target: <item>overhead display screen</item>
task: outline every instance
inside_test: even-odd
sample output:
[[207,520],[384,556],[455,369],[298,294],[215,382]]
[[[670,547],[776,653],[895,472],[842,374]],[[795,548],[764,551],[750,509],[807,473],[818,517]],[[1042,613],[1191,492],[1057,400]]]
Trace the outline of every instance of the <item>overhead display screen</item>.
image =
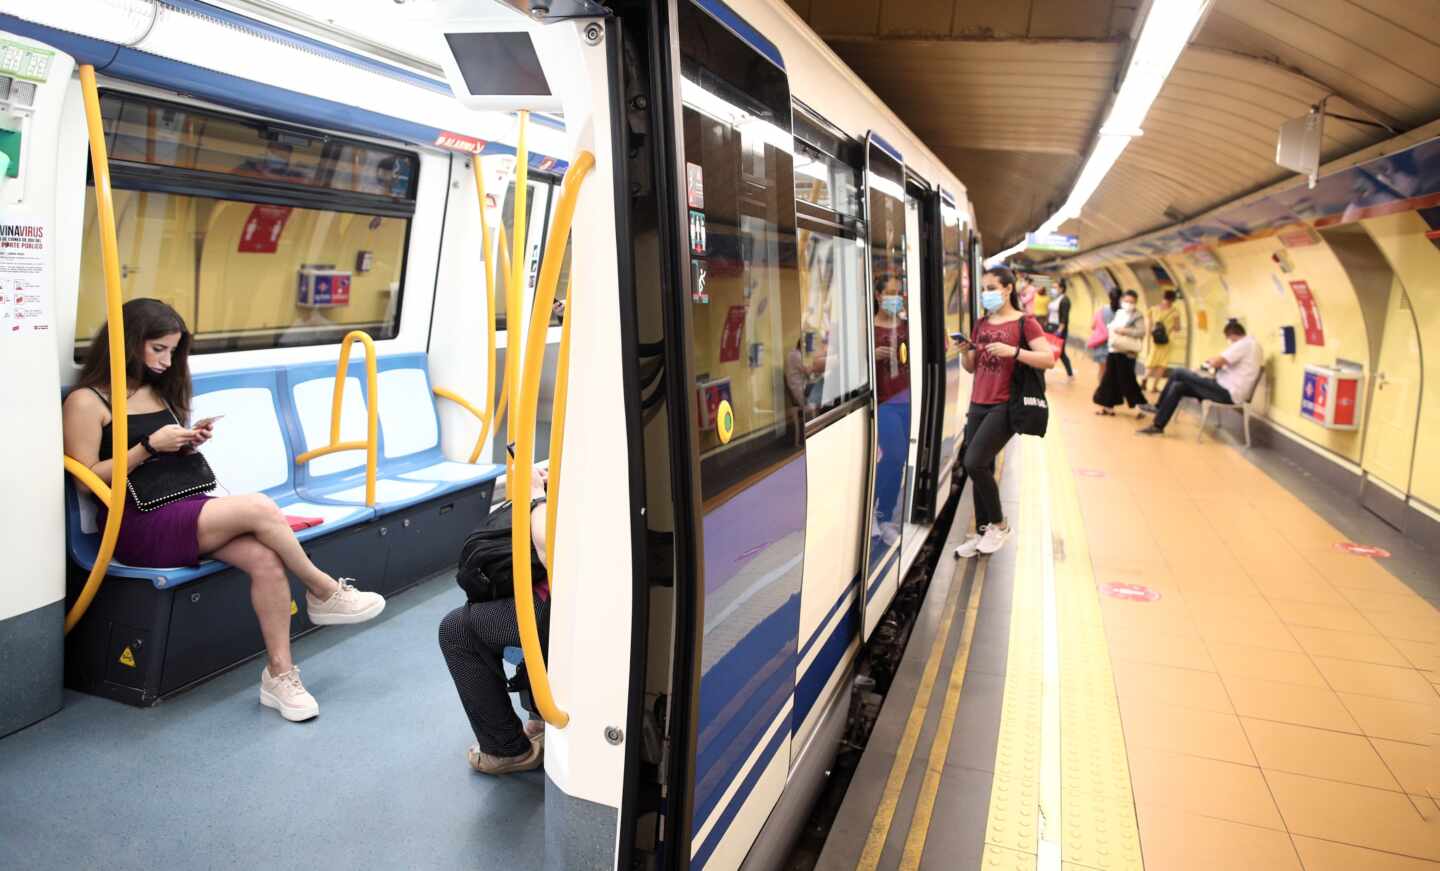
[[509,32],[482,32],[446,33],[445,37],[469,92],[474,95],[550,96],[551,92],[529,33],[513,31]]

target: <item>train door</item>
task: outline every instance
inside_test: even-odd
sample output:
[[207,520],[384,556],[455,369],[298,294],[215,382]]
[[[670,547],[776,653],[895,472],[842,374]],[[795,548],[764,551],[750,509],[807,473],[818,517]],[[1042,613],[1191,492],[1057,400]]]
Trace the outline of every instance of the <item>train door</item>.
[[954,201],[948,194],[941,192],[940,236],[941,276],[940,292],[942,316],[941,333],[943,392],[939,451],[935,463],[937,470],[935,494],[937,509],[946,499],[953,476],[960,435],[963,428],[964,409],[961,405],[962,393],[962,372],[960,344],[950,339],[951,334],[964,331],[963,315],[967,308],[970,287],[961,217]]
[[1362,502],[1368,509],[1402,529],[1403,513],[1397,514],[1393,507],[1404,504],[1410,490],[1421,398],[1422,367],[1415,362],[1421,359],[1420,338],[1409,295],[1398,277],[1393,275],[1375,366],[1362,460],[1365,478]]
[[669,85],[676,97],[674,153],[664,171],[678,191],[672,199],[683,260],[684,295],[674,299],[670,357],[687,389],[692,418],[670,424],[691,427],[683,440],[690,457],[676,457],[700,485],[682,523],[695,544],[695,576],[677,578],[675,583],[696,585],[691,595],[698,606],[677,629],[690,642],[696,682],[689,695],[694,747],[686,780],[671,787],[689,792],[689,867],[725,869],[738,868],[785,788],[790,767],[802,571],[805,553],[807,480],[803,422],[787,396],[786,363],[790,352],[803,344],[802,296],[798,277],[792,106],[787,75],[777,49],[749,28],[734,29],[734,14],[718,2],[674,2],[674,39]]
[[[912,347],[912,394],[920,399],[912,417],[912,453],[910,521],[918,526],[904,544],[907,556],[913,555],[924,540],[924,530],[917,525],[933,522],[938,510],[942,442],[945,422],[947,386],[945,369],[946,353],[943,245],[942,230],[942,200],[938,191],[912,182],[907,195],[907,239],[912,239],[907,266],[915,280],[910,298],[910,320],[912,336],[917,340]],[[903,570],[909,559],[902,559]]]
[[868,544],[862,638],[867,640],[898,587],[903,525],[905,520],[906,470],[910,457],[911,378],[906,234],[907,228],[903,163],[899,153],[873,133],[868,140],[866,178],[870,251],[871,287],[874,301],[872,323],[876,399],[872,511]]

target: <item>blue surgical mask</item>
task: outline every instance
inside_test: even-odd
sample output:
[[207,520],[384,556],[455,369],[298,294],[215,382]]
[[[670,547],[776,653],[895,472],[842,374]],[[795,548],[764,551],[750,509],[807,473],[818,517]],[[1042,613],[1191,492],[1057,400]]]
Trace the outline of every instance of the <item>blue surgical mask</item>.
[[998,310],[1003,305],[1004,297],[1002,291],[990,290],[984,290],[981,294],[981,303],[986,311],[991,312]]
[[891,315],[898,316],[902,311],[904,307],[904,298],[900,295],[885,295],[881,297],[880,305],[881,309]]

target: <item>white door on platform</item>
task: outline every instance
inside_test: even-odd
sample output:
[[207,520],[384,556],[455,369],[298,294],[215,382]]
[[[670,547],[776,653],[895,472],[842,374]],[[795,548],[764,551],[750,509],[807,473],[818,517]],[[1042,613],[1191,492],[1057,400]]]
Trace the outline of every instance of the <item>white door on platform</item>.
[[1402,497],[1409,492],[1421,396],[1420,340],[1408,295],[1398,277],[1393,280],[1376,368],[1367,425],[1362,463],[1367,479],[1377,480]]

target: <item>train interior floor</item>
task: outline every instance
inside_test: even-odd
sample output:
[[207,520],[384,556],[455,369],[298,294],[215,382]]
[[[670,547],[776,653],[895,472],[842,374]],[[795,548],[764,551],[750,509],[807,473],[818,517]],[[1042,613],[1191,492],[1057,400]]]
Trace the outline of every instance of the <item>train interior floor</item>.
[[67,691],[63,711],[0,742],[0,869],[293,868],[532,868],[541,866],[545,847],[545,778],[540,771],[493,779],[470,771],[464,754],[473,739],[436,641],[439,622],[464,596],[446,575],[392,597],[383,616],[364,626],[329,627],[296,640],[293,653],[322,709],[318,719],[295,725],[257,702],[260,660],[251,661],[170,701],[146,710]]
[[[1440,871],[1440,555],[1400,536],[1348,498],[1259,449],[1250,451],[1208,435],[1198,443],[1195,408],[1182,410],[1163,437],[1141,437],[1134,414],[1097,418],[1089,399],[1094,377],[1067,382],[1057,371],[1049,375],[1050,435],[1011,441],[1002,460],[1002,498],[1016,535],[990,560],[958,561],[949,555],[971,524],[970,493],[966,491],[906,654],[819,862],[818,869],[1196,869]],[[1389,560],[1353,555],[1336,547],[1349,540],[1391,550]]]

